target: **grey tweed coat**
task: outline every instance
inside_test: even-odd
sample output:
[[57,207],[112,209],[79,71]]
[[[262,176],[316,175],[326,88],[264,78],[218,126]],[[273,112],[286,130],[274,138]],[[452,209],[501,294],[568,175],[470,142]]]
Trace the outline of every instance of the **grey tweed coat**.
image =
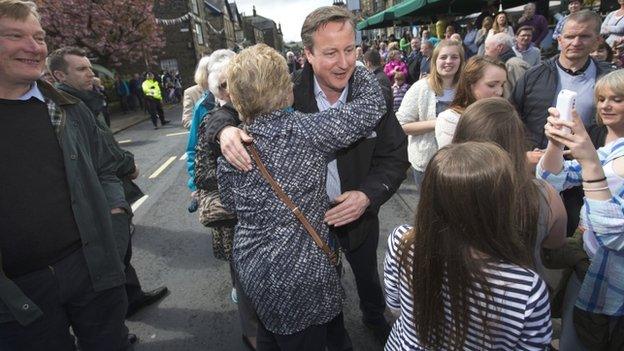
[[[218,182],[223,204],[236,212],[238,219],[234,237],[233,258],[234,267],[245,293],[250,299],[261,321],[269,331],[284,335],[292,334],[311,326],[328,322],[341,312],[344,295],[336,269],[294,216],[278,198],[256,168],[246,173],[237,171],[221,157],[218,162]],[[335,242],[322,218],[330,206],[325,187],[328,159],[337,151],[370,134],[386,110],[386,104],[377,81],[372,74],[358,67],[354,73],[353,100],[339,109],[334,108],[314,114],[306,114],[289,109],[258,116],[247,126],[264,163],[274,178],[299,207],[324,240],[331,244]]]

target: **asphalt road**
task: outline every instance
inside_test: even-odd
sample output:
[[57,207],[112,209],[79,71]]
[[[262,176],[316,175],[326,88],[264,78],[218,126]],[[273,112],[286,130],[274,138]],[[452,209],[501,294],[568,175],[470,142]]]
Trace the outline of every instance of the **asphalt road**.
[[[231,282],[228,264],[213,257],[210,234],[198,221],[197,214],[188,214],[189,191],[186,186],[187,176],[184,155],[188,134],[180,125],[181,107],[177,106],[166,111],[167,118],[171,120],[171,124],[155,131],[148,120],[115,135],[122,146],[135,154],[136,161],[141,173],[136,182],[148,196],[134,204],[136,231],[132,239],[134,251],[132,261],[145,291],[164,285],[170,289],[170,295],[160,302],[141,311],[126,322],[130,331],[138,335],[140,340],[135,349],[139,351],[148,350],[165,350],[169,351],[186,350],[247,350],[241,341],[241,333],[236,306],[230,299]],[[343,278],[343,285],[347,294],[347,301],[344,308],[346,326],[353,341],[355,350],[380,350],[384,347],[377,343],[370,332],[362,325],[357,296],[352,274],[347,266],[347,273]],[[388,233],[397,225],[412,221],[412,214],[404,199],[396,195],[382,207],[380,216],[381,222],[378,261],[381,274]]]

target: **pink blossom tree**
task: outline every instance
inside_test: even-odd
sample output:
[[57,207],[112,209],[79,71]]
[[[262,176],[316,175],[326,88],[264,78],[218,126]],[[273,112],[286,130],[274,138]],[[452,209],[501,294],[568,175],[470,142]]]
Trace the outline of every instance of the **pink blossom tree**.
[[47,33],[47,42],[51,49],[69,45],[81,47],[97,58],[100,64],[117,66],[124,62],[144,62],[146,66],[156,61],[156,56],[164,46],[163,32],[161,27],[157,24],[153,11],[154,0],[36,0],[42,19],[42,24]]

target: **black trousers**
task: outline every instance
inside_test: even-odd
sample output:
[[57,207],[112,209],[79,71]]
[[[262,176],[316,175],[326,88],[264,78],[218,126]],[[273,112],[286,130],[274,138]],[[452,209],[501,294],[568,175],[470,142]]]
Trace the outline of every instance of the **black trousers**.
[[127,295],[128,303],[130,304],[134,302],[139,300],[143,295],[143,291],[141,286],[136,272],[134,268],[131,264],[132,252],[132,244],[130,236],[128,243],[126,254],[124,258],[125,270],[126,281],[125,286],[125,290]]
[[595,351],[619,351],[624,350],[624,317],[620,316],[610,316],[592,313],[584,311],[574,306],[573,318],[575,329],[579,339],[584,346],[590,350]]
[[164,123],[165,119],[162,103],[161,101],[148,97],[146,97],[145,100],[146,107],[150,116],[152,122],[154,126],[157,126],[158,119],[160,119],[162,125]]
[[23,326],[16,322],[0,323],[0,351],[49,351],[75,351],[75,341],[69,331],[70,325],[82,351],[109,351],[126,350],[128,330],[124,323],[127,306],[127,300],[123,285],[103,291],[97,292],[93,290],[83,251],[80,249],[50,267],[26,275],[13,280],[18,286],[43,312],[43,316],[28,326]]
[[370,324],[377,325],[386,322],[383,314],[385,310],[385,300],[379,277],[377,261],[377,252],[379,237],[379,230],[378,225],[370,228],[367,237],[360,246],[353,250],[348,250],[349,246],[348,236],[341,233],[339,228],[337,231],[339,241],[345,252],[345,256],[350,265],[354,275],[360,303],[360,308],[363,314],[363,322]]
[[328,346],[328,335],[331,325],[336,324],[337,320],[342,324],[343,315],[341,313],[331,321],[321,325],[314,325],[294,334],[286,335],[275,334],[266,329],[260,321],[258,328],[257,343],[257,351],[325,351]]

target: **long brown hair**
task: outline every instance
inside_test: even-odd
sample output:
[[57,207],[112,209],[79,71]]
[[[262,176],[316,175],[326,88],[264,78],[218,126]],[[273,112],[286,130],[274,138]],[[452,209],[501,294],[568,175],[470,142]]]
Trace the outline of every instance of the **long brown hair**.
[[[511,25],[509,18],[509,17],[506,12],[502,11],[499,11],[494,17],[492,26],[493,34],[496,34],[501,32],[505,32],[507,29],[507,27]],[[504,15],[506,20],[506,22],[505,27],[500,27],[498,23],[497,19],[500,15]]]
[[442,48],[447,47],[453,47],[457,48],[460,59],[460,64],[458,69],[454,77],[453,84],[455,85],[458,81],[465,62],[465,55],[462,43],[454,40],[446,39],[439,42],[434,49],[432,55],[430,62],[430,74],[428,78],[429,87],[434,91],[436,96],[441,96],[443,93],[443,83],[442,78],[438,72],[436,62]]
[[[505,99],[496,97],[479,100],[468,107],[461,116],[452,143],[460,143],[470,141],[492,142],[497,144],[510,155],[515,171],[517,187],[514,191],[518,194],[517,199],[519,206],[515,215],[515,222],[528,252],[533,252],[536,244],[539,214],[539,191],[527,163],[526,156],[527,145],[526,143],[524,127],[514,107]],[[499,160],[489,160],[494,164]],[[535,262],[531,259],[533,266]]]
[[[430,161],[425,171],[413,230],[406,235],[400,245],[400,259],[414,302],[413,318],[419,342],[427,349],[462,349],[470,326],[480,325],[485,335],[481,342],[484,349],[489,339],[489,326],[498,317],[487,313],[487,308],[479,309],[479,316],[475,319],[469,310],[471,297],[480,292],[484,293],[486,303],[493,301],[492,290],[493,285],[485,279],[484,271],[493,263],[505,262],[522,266],[527,266],[527,255],[513,225],[516,208],[515,201],[515,173],[509,155],[494,143],[476,142],[468,142],[459,144],[451,144],[439,150]],[[446,320],[445,307],[452,317],[450,321]]]
[[450,108],[461,114],[465,108],[475,102],[476,98],[472,91],[472,86],[482,79],[488,66],[494,66],[503,69],[506,73],[506,65],[497,59],[493,59],[486,56],[474,56],[467,61],[460,75],[455,96]]

